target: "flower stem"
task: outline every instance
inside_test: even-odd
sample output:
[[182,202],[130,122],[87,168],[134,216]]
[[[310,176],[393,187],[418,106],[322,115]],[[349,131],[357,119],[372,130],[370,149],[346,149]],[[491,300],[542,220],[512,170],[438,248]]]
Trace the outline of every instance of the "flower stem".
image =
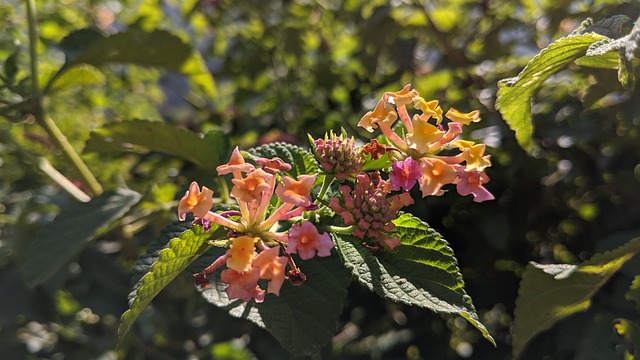
[[352,226],[345,227],[335,226],[331,225],[326,228],[331,232],[338,234],[345,235],[352,235],[355,228],[352,224]]
[[38,81],[38,70],[37,39],[35,0],[26,0],[28,28],[29,34],[30,69],[31,73],[31,96],[34,102],[32,110],[32,114],[39,125],[42,126],[66,157],[72,164],[87,185],[95,195],[101,194],[103,190],[100,184],[61,131],[55,123],[45,112],[41,104],[40,91]]
[[325,175],[325,177],[323,180],[322,187],[319,193],[318,198],[320,199],[324,198],[324,196],[330,185],[334,179],[336,177],[333,175]]

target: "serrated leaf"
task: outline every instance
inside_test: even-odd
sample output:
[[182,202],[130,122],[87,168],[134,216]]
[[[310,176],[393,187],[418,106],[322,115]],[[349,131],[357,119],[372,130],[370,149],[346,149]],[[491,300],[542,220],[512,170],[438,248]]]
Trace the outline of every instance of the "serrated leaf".
[[66,264],[89,242],[94,239],[97,231],[108,226],[123,216],[140,198],[140,194],[126,189],[106,192],[85,203],[73,203],[68,206],[64,207],[52,223],[45,225],[31,243],[27,252],[23,270],[26,283],[32,287],[45,282]]
[[624,245],[614,250],[604,253],[595,255],[589,260],[580,265],[543,265],[532,262],[526,267],[520,286],[519,293],[516,303],[513,336],[513,351],[514,357],[519,355],[527,343],[536,335],[552,326],[558,321],[570,315],[587,309],[590,305],[592,297],[624,263],[640,251],[640,238],[635,238]]
[[595,68],[616,69],[618,66],[619,57],[617,53],[610,52],[605,54],[590,56],[584,56],[579,58],[575,60],[575,64],[582,66]]
[[531,101],[534,94],[543,82],[570,62],[584,55],[588,47],[595,42],[605,40],[604,36],[592,33],[573,35],[559,39],[551,44],[532,59],[516,78],[504,79],[498,83],[496,106],[511,129],[515,131],[517,141],[525,150],[529,150],[532,144],[533,126],[531,122]]
[[636,275],[633,280],[631,285],[629,289],[625,295],[625,299],[629,301],[631,301],[635,303],[637,308],[640,310],[640,275]]
[[92,132],[84,150],[86,152],[108,152],[125,150],[132,145],[141,146],[147,149],[163,153],[186,160],[206,170],[213,172],[217,166],[228,161],[228,155],[230,151],[229,138],[220,131],[214,130],[209,132],[202,138],[195,133],[173,127],[162,122],[143,120],[132,120],[115,123],[111,123],[97,129]]
[[298,146],[286,143],[282,143],[278,142],[264,145],[249,150],[248,153],[253,160],[259,157],[269,158],[278,157],[293,167],[288,173],[292,176],[295,177],[302,174],[315,174],[319,172],[314,156],[309,152]]
[[178,37],[164,30],[155,30],[151,32],[146,32],[135,28],[131,28],[125,31],[109,36],[105,36],[94,30],[88,29],[83,29],[73,32],[63,39],[58,46],[65,53],[66,59],[65,65],[49,80],[44,92],[50,91],[52,85],[58,77],[71,68],[80,64],[86,64],[99,67],[109,63],[129,63],[138,65],[159,67],[189,76],[194,83],[201,87],[210,98],[215,98],[217,94],[214,81],[201,56],[188,44],[184,42]]
[[454,314],[464,317],[482,333],[485,338],[495,345],[495,342],[485,327],[479,320],[471,299],[464,290],[464,283],[453,252],[444,239],[424,222],[409,214],[403,214],[393,222],[396,226],[391,235],[397,235],[401,241],[401,246],[391,252],[375,254],[365,247],[351,235],[334,235],[338,250],[342,257],[345,265],[362,285],[384,298],[414,306],[425,308],[441,314]]
[[333,337],[337,328],[338,318],[343,308],[343,303],[351,278],[335,253],[328,257],[315,257],[309,260],[297,262],[302,272],[307,276],[307,280],[300,286],[294,287],[287,281],[283,284],[279,296],[268,294],[263,303],[258,304],[253,301],[246,303],[238,300],[230,301],[224,291],[225,285],[216,278],[210,277],[212,283],[210,287],[202,292],[203,298],[215,305],[228,310],[230,314],[236,317],[249,320],[269,331],[282,345],[286,349],[293,354],[300,355],[317,353]]
[[184,232],[180,236],[170,240],[166,247],[158,253],[156,261],[149,267],[149,271],[140,279],[130,297],[130,309],[123,313],[118,331],[118,344],[121,344],[125,336],[138,316],[157,294],[170,282],[197,258],[205,252],[209,247],[208,240],[213,232],[220,227],[213,223],[209,231],[204,231],[203,227],[196,225]]

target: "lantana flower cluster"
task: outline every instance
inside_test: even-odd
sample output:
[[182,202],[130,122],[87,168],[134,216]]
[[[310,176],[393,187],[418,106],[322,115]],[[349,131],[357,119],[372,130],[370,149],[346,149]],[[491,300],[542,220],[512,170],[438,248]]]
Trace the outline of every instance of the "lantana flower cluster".
[[[295,179],[285,174],[293,168],[279,158],[258,158],[254,164],[246,162],[239,149],[235,148],[228,163],[217,167],[218,175],[232,175],[230,196],[237,202],[238,210],[217,212],[211,211],[214,202],[212,190],[193,182],[179,203],[177,216],[183,221],[189,212],[205,227],[214,222],[228,230],[227,250],[203,271],[194,275],[196,283],[204,288],[209,285],[208,274],[225,266],[219,275],[229,299],[264,301],[266,293],[278,295],[286,278],[294,285],[301,285],[307,279],[290,256],[295,253],[302,260],[330,256],[335,245],[328,232],[320,231],[311,219],[317,222],[331,209],[342,221],[343,228],[329,225],[322,228],[352,235],[373,251],[391,250],[401,245],[401,239],[392,233],[395,227],[393,223],[401,209],[414,203],[409,191],[418,183],[422,197],[443,195],[447,184],[454,185],[460,195],[472,195],[475,202],[490,200],[494,197],[483,185],[490,180],[484,171],[491,165],[489,156],[484,154],[485,145],[459,139],[463,127],[480,120],[478,111],[463,113],[451,108],[444,114],[437,101],[426,101],[409,84],[399,91],[384,93],[374,109],[363,116],[357,124],[370,132],[379,129],[382,135],[359,147],[343,130],[339,136],[332,132],[319,139],[309,138],[324,181],[314,203],[311,194],[319,174],[300,175]],[[327,192],[334,179],[340,183],[338,189]],[[257,283],[261,280],[267,283],[266,291]]]
[[[277,232],[277,222],[296,218],[305,211],[317,209],[316,205],[311,202],[310,193],[317,175],[300,175],[297,180],[279,173],[292,169],[290,165],[278,158],[271,159],[261,158],[256,161],[258,168],[246,161],[236,147],[228,163],[216,168],[219,175],[233,174],[233,187],[230,193],[237,203],[240,210],[217,213],[210,210],[214,204],[213,191],[205,187],[200,188],[194,181],[178,204],[178,218],[183,221],[188,213],[192,213],[198,222],[205,224],[216,223],[229,230],[229,249],[202,272],[194,275],[197,284],[204,288],[209,285],[208,274],[225,265],[226,269],[221,272],[220,278],[227,286],[225,290],[230,299],[254,300],[261,303],[265,297],[265,291],[258,286],[258,280],[263,279],[268,281],[266,292],[278,295],[286,277],[295,285],[301,284],[305,279],[290,255],[296,252],[303,260],[318,256],[329,256],[334,245],[328,233],[319,233],[315,225],[309,221],[294,224],[287,232]],[[274,196],[278,198],[277,207],[269,211],[271,201]],[[286,271],[287,264],[291,270]]]
[[[354,226],[353,235],[374,249],[381,247],[392,249],[400,244],[399,238],[388,235],[395,227],[391,221],[396,218],[401,208],[414,203],[408,192],[418,183],[423,197],[444,195],[443,185],[454,184],[460,195],[472,195],[475,203],[493,199],[493,195],[482,185],[490,180],[484,170],[491,165],[489,155],[484,155],[485,145],[459,139],[463,126],[480,120],[478,111],[463,113],[451,108],[444,116],[450,120],[445,130],[443,123],[443,112],[437,101],[426,101],[408,84],[401,90],[396,92],[385,92],[373,111],[366,112],[357,125],[371,132],[379,128],[382,134],[379,142],[375,139],[361,147],[332,134],[329,141],[316,139],[314,153],[326,173],[333,175],[349,169],[349,175],[342,178],[352,178],[355,171],[363,168],[364,153],[374,160],[387,156],[391,164],[387,180],[382,179],[379,171],[357,174],[355,184],[340,186],[341,199],[332,198],[328,205],[342,217],[344,224]],[[412,117],[409,113],[407,105],[412,105],[416,112]],[[402,122],[400,130],[395,126],[398,118]],[[456,154],[442,155],[445,150]]]

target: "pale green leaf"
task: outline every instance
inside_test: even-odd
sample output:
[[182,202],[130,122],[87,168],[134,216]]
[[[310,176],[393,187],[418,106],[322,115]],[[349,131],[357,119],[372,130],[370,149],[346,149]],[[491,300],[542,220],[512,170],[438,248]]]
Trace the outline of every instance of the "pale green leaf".
[[142,147],[146,149],[163,153],[186,160],[206,170],[213,172],[217,166],[228,161],[228,156],[230,147],[228,137],[220,131],[211,131],[202,137],[195,133],[173,127],[162,122],[143,120],[132,120],[108,124],[92,132],[84,150],[86,152],[107,152],[127,150],[133,145]]
[[73,203],[63,207],[52,223],[45,225],[31,243],[28,249],[23,269],[25,280],[29,286],[36,286],[46,281],[66,264],[88,243],[94,239],[97,231],[110,225],[115,221],[121,218],[140,199],[140,195],[133,191],[125,189],[106,192],[85,203]]
[[536,91],[545,80],[572,61],[584,55],[591,44],[606,39],[604,36],[592,33],[573,35],[559,39],[551,44],[532,59],[517,77],[502,80],[498,85],[496,106],[511,129],[515,131],[517,140],[521,147],[527,150],[531,148],[532,142],[533,126],[531,122],[531,101]]
[[94,30],[88,29],[78,30],[65,37],[58,46],[65,53],[66,59],[65,65],[49,80],[44,92],[51,90],[52,85],[58,77],[71,68],[80,64],[86,64],[98,67],[111,63],[128,63],[137,65],[158,67],[186,75],[195,83],[211,98],[215,98],[217,95],[214,81],[201,56],[189,45],[176,36],[164,30],[156,30],[148,32],[133,28],[109,36],[105,36]]
[[130,297],[130,309],[123,313],[118,331],[118,344],[121,344],[132,325],[144,309],[159,292],[165,287],[179,274],[189,266],[194,260],[200,256],[210,247],[208,241],[212,234],[219,226],[214,224],[209,231],[204,231],[203,227],[195,224],[191,229],[184,232],[178,237],[171,239],[165,248],[158,253],[157,258],[150,266],[148,271],[138,282]]
[[526,268],[522,279],[516,304],[513,337],[513,356],[518,356],[528,342],[541,332],[551,327],[558,321],[570,315],[585,310],[590,306],[592,297],[624,263],[640,251],[640,238],[635,238],[622,246],[608,252],[594,255],[590,260],[579,265],[544,265],[531,262]]
[[54,79],[50,85],[49,90],[54,92],[67,87],[75,86],[98,85],[105,84],[106,78],[103,73],[91,65],[81,64],[70,69]]
[[397,235],[401,241],[401,246],[392,252],[373,253],[351,235],[335,235],[338,251],[343,258],[344,264],[361,284],[370,290],[387,299],[432,310],[437,313],[459,315],[466,319],[480,331],[486,339],[495,345],[495,342],[485,327],[479,320],[471,299],[464,290],[464,283],[453,252],[445,240],[425,223],[410,214],[403,214],[393,222],[396,226],[391,235]]

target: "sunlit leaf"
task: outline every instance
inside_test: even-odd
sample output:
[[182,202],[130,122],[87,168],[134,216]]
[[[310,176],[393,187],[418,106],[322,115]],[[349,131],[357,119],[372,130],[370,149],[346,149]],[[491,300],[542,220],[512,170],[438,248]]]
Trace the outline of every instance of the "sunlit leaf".
[[584,55],[591,44],[606,39],[604,36],[592,33],[568,36],[555,41],[532,59],[517,77],[503,80],[499,82],[497,95],[496,106],[511,129],[515,131],[517,141],[524,149],[529,150],[532,144],[533,126],[531,122],[531,101],[536,91],[545,80],[572,61]]
[[631,285],[629,289],[625,295],[625,299],[626,299],[635,303],[637,308],[640,310],[640,275],[636,275],[633,280]]
[[30,286],[36,286],[46,281],[66,264],[89,242],[94,239],[97,231],[108,226],[123,216],[140,199],[140,195],[132,190],[120,189],[116,191],[106,192],[86,203],[73,203],[63,208],[53,222],[43,227],[39,233],[30,244],[23,269],[26,283]]
[[140,279],[130,297],[130,309],[123,313],[118,331],[118,343],[120,344],[136,319],[153,298],[179,274],[191,264],[194,260],[205,252],[209,247],[208,240],[213,232],[218,229],[218,225],[213,224],[209,231],[205,231],[203,227],[195,224],[193,228],[184,232],[180,236],[170,240],[166,247],[159,252],[156,259],[150,266],[147,273]]
[[531,262],[526,268],[520,286],[518,298],[516,302],[515,317],[513,335],[513,353],[516,357],[529,341],[539,333],[551,327],[558,321],[577,312],[584,311],[590,306],[592,297],[624,263],[640,251],[640,238],[635,238],[622,246],[608,252],[594,255],[591,259],[579,265],[554,264],[546,265]]
[[164,30],[156,30],[148,32],[133,28],[109,36],[105,36],[94,30],[84,29],[73,32],[63,39],[58,47],[65,52],[66,60],[64,65],[50,80],[45,88],[45,92],[50,90],[57,78],[74,66],[81,64],[86,64],[98,67],[111,63],[129,63],[138,65],[159,67],[189,76],[210,98],[215,98],[217,94],[214,81],[201,56],[188,44],[184,42],[178,37]]
[[228,137],[220,131],[214,130],[201,137],[195,133],[173,127],[162,122],[143,120],[132,120],[115,123],[110,123],[92,132],[84,151],[89,152],[107,152],[128,150],[132,145],[144,147],[149,150],[160,152],[186,160],[206,170],[213,172],[217,166],[227,161],[230,146]]
[[393,251],[375,254],[363,246],[351,235],[335,235],[338,250],[342,257],[345,265],[362,285],[384,298],[414,306],[425,308],[441,314],[454,314],[464,317],[481,332],[485,338],[495,345],[495,342],[479,319],[470,297],[466,294],[462,277],[452,250],[441,236],[424,222],[409,214],[404,214],[392,222],[397,226],[392,234],[400,238],[401,246]]
[[106,79],[103,73],[93,66],[83,64],[74,67],[55,78],[49,87],[50,91],[57,91],[64,88],[72,86],[99,85],[105,83]]

